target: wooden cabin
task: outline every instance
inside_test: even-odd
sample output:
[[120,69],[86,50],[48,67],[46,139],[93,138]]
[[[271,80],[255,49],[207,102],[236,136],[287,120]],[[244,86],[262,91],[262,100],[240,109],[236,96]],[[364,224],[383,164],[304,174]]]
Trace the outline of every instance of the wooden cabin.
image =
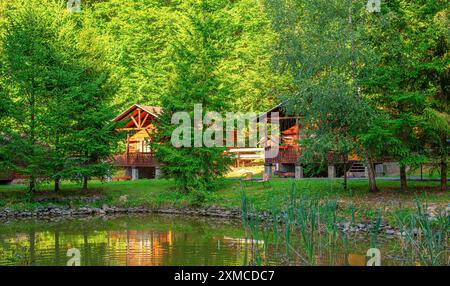
[[[301,116],[289,116],[285,110],[285,106],[290,103],[286,101],[269,110],[258,117],[260,121],[264,116],[270,122],[272,112],[278,112],[279,120],[279,151],[277,156],[273,158],[266,155],[264,161],[264,172],[270,176],[275,175],[282,177],[288,177],[303,178],[304,166],[299,164],[299,159],[302,155],[302,148],[297,141],[301,139],[303,127],[301,123]],[[328,156],[327,169],[324,175],[334,179],[338,175],[343,175],[344,170],[350,177],[367,177],[367,169],[363,163],[361,158],[355,155],[348,156],[347,161],[347,168],[345,171],[342,162],[345,160],[336,160],[333,156],[333,152],[329,152]],[[381,161],[377,163],[377,173],[383,173],[383,167]],[[265,154],[270,150],[270,141],[265,148]]]
[[[156,159],[150,145],[151,135],[157,127],[157,121],[162,112],[162,107],[135,104],[114,119],[113,121],[122,123],[118,131],[127,132],[126,151],[115,156],[116,165],[125,169],[125,177],[133,179],[146,178],[157,178],[161,176],[160,165]],[[270,122],[272,112],[278,112],[280,126],[279,130],[280,134],[279,151],[274,158],[267,156],[270,149],[270,142],[263,148],[228,148],[227,152],[234,154],[237,166],[260,159],[264,158],[265,173],[270,176],[275,175],[282,177],[291,177],[302,178],[304,167],[299,164],[299,159],[302,154],[302,148],[298,142],[302,135],[301,116],[290,116],[284,111],[287,102],[283,102],[258,117],[259,121],[264,117]],[[350,177],[367,177],[367,171],[361,159],[354,155],[348,157],[348,167],[347,172]],[[340,161],[332,158],[332,152],[330,152],[330,160],[326,161],[327,168],[322,175],[331,178],[342,175],[344,171]],[[377,173],[385,173],[382,164],[377,169]],[[235,142],[236,129],[231,137]]]
[[126,147],[126,151],[122,154],[115,155],[115,162],[117,166],[125,168],[125,176],[132,179],[149,178],[157,178],[161,176],[160,166],[155,157],[150,145],[151,135],[155,129],[156,123],[163,109],[156,106],[148,106],[135,104],[116,117],[113,121],[122,123],[120,128],[116,131],[127,132]]
[[[156,178],[161,176],[160,166],[155,157],[150,145],[151,135],[157,127],[158,118],[162,112],[162,108],[155,106],[148,106],[135,104],[116,117],[113,121],[121,123],[121,127],[116,130],[122,132],[127,132],[126,147],[126,151],[122,154],[115,155],[115,162],[116,166],[125,168],[125,178],[129,179]],[[263,148],[228,148],[227,152],[231,154],[236,158],[235,162],[237,166],[244,166],[253,162],[264,158],[263,152]],[[231,136],[234,143],[236,139],[236,130],[233,130]]]
[[[267,155],[273,142],[267,142],[265,149],[265,157],[264,162],[265,168],[265,172],[272,176],[273,174],[284,177],[292,177],[296,176],[296,169],[297,163],[301,154],[301,149],[297,141],[300,139],[302,126],[300,124],[300,116],[288,116],[285,111],[284,106],[287,103],[285,102],[274,107],[258,117],[260,121],[264,115],[267,119],[268,123],[270,123],[272,112],[278,112],[279,120],[279,132],[280,130],[279,139],[279,148],[278,155],[273,158]],[[302,176],[301,174],[297,174],[297,177]]]

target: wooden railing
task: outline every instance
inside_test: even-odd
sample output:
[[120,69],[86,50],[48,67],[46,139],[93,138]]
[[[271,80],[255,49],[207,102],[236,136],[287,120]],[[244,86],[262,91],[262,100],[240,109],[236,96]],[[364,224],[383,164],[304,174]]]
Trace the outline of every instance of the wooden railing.
[[155,158],[153,153],[124,153],[126,154],[121,154],[114,157],[116,165],[124,167],[130,166],[145,167],[149,167],[156,166],[157,164],[156,158]]
[[269,158],[267,155],[268,150],[271,150],[269,146],[265,148],[266,153],[265,162],[266,164],[283,163],[290,163],[294,164],[298,162],[298,158],[300,157],[300,149],[298,145],[282,145],[280,146],[279,147],[279,151],[277,156],[273,158]]

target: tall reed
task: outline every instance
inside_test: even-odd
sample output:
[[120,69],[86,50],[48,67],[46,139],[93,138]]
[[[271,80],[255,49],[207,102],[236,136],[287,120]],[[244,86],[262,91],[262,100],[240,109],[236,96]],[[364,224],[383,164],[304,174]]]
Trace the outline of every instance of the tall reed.
[[417,261],[420,265],[448,265],[450,253],[449,238],[450,226],[449,217],[445,210],[441,210],[432,217],[426,210],[428,209],[428,205],[424,204],[419,201],[416,201],[416,207],[414,212],[405,217],[395,216],[398,225],[402,234],[404,243],[403,244],[406,249],[410,254],[413,261]]

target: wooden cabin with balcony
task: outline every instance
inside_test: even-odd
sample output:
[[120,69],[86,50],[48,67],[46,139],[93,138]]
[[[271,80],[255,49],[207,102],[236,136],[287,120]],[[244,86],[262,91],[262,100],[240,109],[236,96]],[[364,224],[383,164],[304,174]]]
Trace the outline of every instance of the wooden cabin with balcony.
[[[304,166],[299,164],[299,160],[302,155],[302,147],[299,143],[299,140],[302,139],[304,127],[301,122],[302,116],[296,115],[288,115],[285,110],[286,106],[290,102],[286,101],[261,114],[258,118],[260,122],[266,117],[269,124],[273,116],[277,114],[279,122],[279,142],[273,142],[268,140],[265,145],[264,171],[269,177],[273,175],[281,177],[288,177],[303,178],[304,174]],[[344,171],[339,164],[336,170],[335,160],[333,160],[333,153],[329,152],[328,157],[330,158],[327,163],[327,170],[320,170],[321,162],[311,164],[311,167],[318,169],[313,176],[334,178],[338,175],[342,175]],[[278,153],[274,156],[270,154],[273,149],[273,145],[278,145]],[[362,166],[362,175],[365,176],[365,170]],[[359,161],[359,157],[353,160]]]
[[[285,110],[285,106],[290,103],[286,101],[269,110],[258,117],[260,123],[265,117],[269,123],[273,113],[278,114],[279,124],[279,142],[274,142],[268,141],[265,147],[264,172],[270,176],[274,174],[283,177],[288,177],[303,178],[303,166],[299,164],[299,160],[302,155],[302,147],[298,142],[302,137],[302,131],[304,127],[301,123],[301,116],[288,116]],[[349,154],[344,163],[343,158],[336,158],[331,150],[327,155],[328,159],[325,163],[327,167],[320,176],[332,178],[343,176],[345,171],[348,177],[356,177],[358,178],[367,177],[367,168],[363,159],[354,154]],[[392,173],[387,170],[389,165],[393,163],[392,158],[379,158],[374,163],[377,176]],[[272,144],[279,144],[279,150],[276,156],[268,156]],[[324,162],[318,162],[317,165],[323,165]]]
[[[113,121],[120,123],[121,127],[116,130],[120,132],[127,132],[126,147],[126,152],[114,156],[115,165],[125,169],[125,179],[134,179],[157,178],[161,176],[160,165],[156,159],[150,145],[151,135],[157,127],[157,121],[162,112],[162,107],[150,106],[135,104],[116,117]],[[244,166],[264,158],[262,148],[233,148],[229,147],[226,152],[234,155],[236,166]],[[236,139],[236,130],[233,130],[231,136],[234,143]]]
[[[115,162],[117,166],[125,169],[125,177],[133,179],[152,178],[157,178],[161,176],[160,165],[156,159],[150,145],[151,135],[157,127],[157,121],[162,112],[161,107],[134,104],[112,121],[122,123],[118,131],[127,132],[126,149],[124,153],[115,156]],[[247,161],[256,160],[262,156],[258,153],[263,150],[264,156],[264,170],[269,176],[276,175],[283,177],[290,177],[303,178],[303,166],[298,163],[300,158],[302,149],[298,142],[302,135],[301,116],[288,116],[284,109],[287,102],[283,102],[258,117],[259,122],[266,117],[269,123],[273,112],[277,112],[279,121],[279,136],[280,142],[266,142],[264,148],[228,148],[227,152],[235,154],[237,167]],[[366,176],[367,171],[360,159],[354,156],[349,156],[348,160],[350,169],[346,169],[350,176],[362,177]],[[331,178],[342,175],[344,171],[340,163],[335,160],[329,160],[328,169],[323,171],[322,176],[327,176]],[[273,144],[279,145],[278,153],[273,157],[269,155]],[[236,135],[236,130],[233,130],[233,142]]]
[[163,109],[156,106],[149,106],[135,104],[116,117],[113,121],[122,123],[120,128],[116,130],[120,132],[127,132],[126,149],[124,153],[116,155],[114,159],[116,166],[125,168],[125,177],[133,179],[152,178],[157,178],[161,176],[160,166],[153,153],[150,145],[151,135],[155,129],[156,123]]
[[[283,102],[264,113],[257,118],[261,121],[264,117],[267,118],[267,122],[270,123],[273,113],[277,113],[279,121],[279,142],[275,142],[267,141],[264,148],[265,150],[265,160],[264,158],[265,172],[270,176],[273,174],[283,177],[297,177],[302,174],[296,174],[299,170],[298,169],[297,163],[301,154],[301,149],[298,141],[301,136],[301,131],[302,127],[300,123],[301,116],[288,116],[284,107],[287,102]],[[278,154],[274,157],[269,155],[270,151],[277,143],[279,146]]]

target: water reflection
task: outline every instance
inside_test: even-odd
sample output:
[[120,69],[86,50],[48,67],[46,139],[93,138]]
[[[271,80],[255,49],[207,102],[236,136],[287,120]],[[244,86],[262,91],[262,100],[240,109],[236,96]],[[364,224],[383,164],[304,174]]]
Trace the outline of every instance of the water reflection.
[[7,224],[0,224],[0,265],[65,265],[70,258],[66,256],[68,248],[79,248],[81,255],[81,265],[125,265],[132,266],[177,265],[247,265],[251,259],[249,244],[245,243],[245,233],[238,222],[196,219],[186,219],[170,217],[151,216],[147,217],[122,217],[105,220],[97,219],[65,221],[44,223],[36,221],[29,221],[11,222]]
[[[31,220],[19,220],[7,222],[0,222],[0,265],[66,265],[70,258],[67,254],[68,249],[75,248],[79,249],[81,254],[80,265],[116,265],[139,266],[172,265],[248,265],[252,264],[273,265],[307,265],[304,259],[296,253],[300,248],[288,249],[285,243],[274,237],[251,237],[242,226],[240,221],[214,219],[151,215],[99,218],[90,218],[53,221]],[[365,265],[367,249],[371,247],[368,237],[354,237],[338,240],[336,244],[328,244],[328,238],[324,236],[324,243],[316,241],[314,255],[315,265]],[[379,245],[383,254],[383,265],[412,264],[406,260],[401,260],[402,255],[397,248],[398,242],[390,240],[383,242]],[[294,236],[291,244],[299,245]]]

